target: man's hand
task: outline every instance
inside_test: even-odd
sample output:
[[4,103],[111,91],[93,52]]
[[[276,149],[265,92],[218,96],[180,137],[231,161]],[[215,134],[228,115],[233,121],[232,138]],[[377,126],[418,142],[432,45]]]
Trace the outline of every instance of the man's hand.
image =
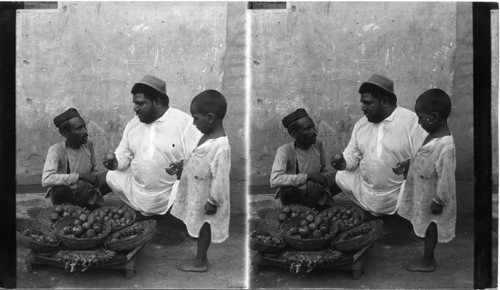
[[408,172],[410,164],[410,159],[407,160],[402,162],[397,163],[396,167],[392,168],[393,172],[397,175],[399,175],[404,174],[404,178],[406,179]]
[[346,167],[346,161],[342,154],[335,154],[330,160],[332,167],[340,171],[345,169]]
[[165,169],[168,174],[171,175],[176,175],[179,181],[182,174],[183,168],[183,160],[180,161],[171,163],[169,167]]
[[434,215],[438,215],[442,213],[443,209],[443,205],[440,204],[435,202],[434,200],[431,204],[431,213]]
[[321,174],[308,174],[307,177],[307,181],[311,181],[319,184],[323,186],[326,186],[327,184],[327,180],[325,175]]
[[106,153],[104,157],[103,158],[103,165],[109,170],[116,170],[118,166],[118,162],[114,153]]
[[87,182],[91,184],[95,187],[98,186],[98,179],[96,175],[89,173],[85,174],[79,174],[79,180],[81,180],[85,182]]
[[214,205],[207,201],[205,204],[205,213],[208,215],[212,215],[216,213],[217,211],[217,206]]

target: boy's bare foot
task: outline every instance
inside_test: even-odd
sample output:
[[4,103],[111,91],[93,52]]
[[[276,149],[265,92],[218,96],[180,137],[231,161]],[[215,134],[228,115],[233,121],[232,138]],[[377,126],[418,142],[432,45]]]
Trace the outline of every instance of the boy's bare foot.
[[180,270],[182,271],[189,272],[206,272],[208,269],[208,260],[200,260],[196,258],[185,260],[184,261],[177,263],[176,267]]
[[432,260],[429,264],[429,262],[423,259],[418,259],[416,260],[411,260],[408,264],[404,265],[405,269],[412,272],[431,272],[435,271],[436,267],[437,264],[435,260]]

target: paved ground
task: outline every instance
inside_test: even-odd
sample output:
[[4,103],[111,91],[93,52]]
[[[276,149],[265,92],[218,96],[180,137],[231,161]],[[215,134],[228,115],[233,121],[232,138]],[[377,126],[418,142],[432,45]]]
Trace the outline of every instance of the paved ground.
[[[237,197],[232,199],[232,212],[230,224],[230,238],[223,243],[211,245],[208,253],[210,264],[209,271],[204,273],[192,273],[182,272],[176,269],[175,264],[184,258],[194,256],[197,247],[196,240],[189,237],[182,222],[168,214],[157,220],[157,234],[137,255],[135,274],[132,279],[125,279],[125,270],[97,269],[90,270],[83,273],[73,273],[65,272],[63,268],[47,265],[35,265],[32,273],[28,272],[24,262],[29,250],[19,245],[17,249],[17,288],[24,288],[163,288],[246,288],[244,251],[245,239],[245,213],[242,184],[234,183],[232,187],[232,196]],[[44,194],[40,193],[18,193],[16,197],[17,203],[17,217],[35,217],[42,208],[50,205],[50,201],[43,198]],[[105,196],[106,201],[112,203],[119,203],[115,196]]]
[[[474,214],[464,213],[458,216],[456,232],[456,237],[452,242],[444,244],[438,244],[435,253],[438,266],[434,273],[414,273],[406,271],[402,266],[408,259],[417,258],[423,253],[423,241],[415,236],[410,223],[397,216],[389,216],[384,218],[384,234],[368,252],[363,265],[363,275],[357,280],[352,279],[352,272],[339,270],[326,270],[314,271],[308,274],[292,274],[288,269],[284,269],[273,266],[262,266],[254,267],[255,263],[251,263],[250,284],[252,288],[290,288],[294,287],[319,288],[353,288],[357,289],[368,288],[394,289],[409,288],[473,288],[474,262]],[[273,193],[265,187],[256,187],[251,189],[251,218],[263,217],[269,208],[277,206],[272,200]],[[494,251],[493,255],[494,273],[494,284],[496,288],[497,258],[497,238],[494,234]]]

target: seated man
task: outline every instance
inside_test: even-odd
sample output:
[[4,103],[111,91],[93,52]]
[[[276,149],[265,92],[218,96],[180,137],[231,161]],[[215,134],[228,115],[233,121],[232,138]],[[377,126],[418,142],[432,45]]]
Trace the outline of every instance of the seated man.
[[54,118],[54,123],[61,134],[66,140],[55,144],[49,148],[45,162],[42,177],[42,185],[49,187],[46,197],[50,197],[53,204],[59,204],[66,203],[88,208],[92,209],[100,205],[104,205],[104,201],[102,197],[95,189],[99,184],[97,174],[94,149],[93,144],[88,138],[86,124],[75,108],[71,108]]
[[170,209],[176,194],[179,182],[176,177],[168,174],[165,170],[175,161],[186,159],[196,146],[202,134],[193,124],[193,118],[184,112],[169,106],[169,98],[166,92],[166,82],[154,76],[146,75],[142,80],[134,85],[131,90],[136,116],[127,123],[120,144],[113,153],[108,153],[103,160],[103,164],[109,171],[101,175],[109,187],[121,200],[144,216],[163,215]]
[[335,194],[341,191],[364,209],[376,216],[387,214],[394,214],[397,208],[397,202],[404,180],[403,176],[397,175],[393,172],[393,168],[399,163],[413,157],[421,146],[427,134],[418,123],[418,118],[414,112],[397,105],[397,98],[394,92],[393,81],[384,76],[378,75],[373,75],[359,87],[360,99],[364,116],[354,126],[351,138],[342,155],[337,153],[331,161],[333,167],[338,170],[335,175],[336,186],[332,186],[331,192]]
[[294,138],[294,142],[287,143],[278,148],[274,161],[270,178],[270,184],[272,188],[278,188],[275,198],[279,197],[283,206],[293,204],[298,204],[310,207],[320,208],[328,202],[332,202],[328,187],[326,164],[325,156],[322,142],[317,137],[314,123],[305,110],[301,108],[283,118],[282,122],[290,135]]

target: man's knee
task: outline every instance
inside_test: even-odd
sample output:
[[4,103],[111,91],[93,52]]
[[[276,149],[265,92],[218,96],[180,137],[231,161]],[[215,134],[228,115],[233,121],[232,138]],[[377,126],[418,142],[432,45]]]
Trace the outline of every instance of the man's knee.
[[54,205],[56,204],[69,203],[73,203],[75,202],[74,197],[72,191],[68,186],[61,185],[59,186],[55,186],[51,188],[50,194],[51,200]]
[[106,181],[106,177],[108,173],[108,170],[102,172],[97,175],[98,183],[99,183],[98,187],[101,194],[103,196],[112,191],[112,190],[108,185]]
[[342,189],[337,185],[336,180],[336,175],[338,172],[339,171],[334,171],[336,172],[327,175],[327,177],[328,187],[332,196],[334,196],[342,192]]
[[291,187],[287,187],[281,188],[279,195],[280,195],[280,200],[283,206],[301,202],[300,201],[300,193],[298,188],[290,186]]
[[309,181],[307,184],[307,190],[308,200],[311,206],[315,205],[323,198],[326,193],[326,192],[323,186],[317,183]]

